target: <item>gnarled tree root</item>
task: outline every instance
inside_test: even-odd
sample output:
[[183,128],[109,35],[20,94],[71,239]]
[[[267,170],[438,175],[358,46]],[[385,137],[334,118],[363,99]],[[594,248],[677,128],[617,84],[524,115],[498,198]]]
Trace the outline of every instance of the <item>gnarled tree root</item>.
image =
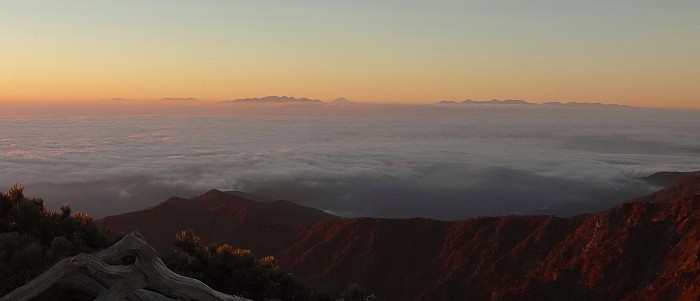
[[205,284],[198,280],[182,276],[171,271],[156,254],[154,249],[146,243],[140,233],[134,232],[126,236],[116,244],[102,251],[92,254],[80,254],[60,261],[47,271],[25,285],[16,289],[0,299],[0,301],[22,301],[29,300],[52,287],[57,286],[65,287],[91,295],[96,296],[96,300],[141,300],[145,301],[168,300],[212,300],[243,301],[247,299],[221,293],[212,289]]

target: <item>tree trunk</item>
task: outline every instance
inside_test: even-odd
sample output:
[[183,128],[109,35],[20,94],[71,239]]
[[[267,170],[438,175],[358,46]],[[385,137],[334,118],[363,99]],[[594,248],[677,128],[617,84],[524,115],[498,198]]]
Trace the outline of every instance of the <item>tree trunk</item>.
[[52,287],[63,287],[96,296],[96,300],[141,300],[146,301],[175,300],[210,300],[245,301],[246,299],[221,293],[212,289],[205,284],[198,280],[182,276],[169,270],[153,249],[137,231],[126,236],[113,246],[93,254],[87,254],[83,253],[60,261],[47,271],[25,285],[16,289],[0,299],[0,301],[22,301],[29,300]]

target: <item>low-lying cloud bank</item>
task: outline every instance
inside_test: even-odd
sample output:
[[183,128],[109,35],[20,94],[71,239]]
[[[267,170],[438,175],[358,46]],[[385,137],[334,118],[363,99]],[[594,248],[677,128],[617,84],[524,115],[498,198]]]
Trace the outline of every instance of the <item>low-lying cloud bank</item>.
[[536,213],[574,214],[602,209],[622,200],[646,193],[656,188],[637,179],[664,170],[700,170],[700,112],[625,108],[468,107],[436,106],[398,106],[312,107],[296,106],[285,108],[239,110],[227,108],[227,114],[174,113],[111,117],[87,114],[82,117],[48,116],[0,119],[0,186],[7,187],[16,182],[24,183],[29,194],[45,198],[53,208],[65,201],[98,217],[152,206],[172,195],[189,197],[210,189],[241,190],[274,199],[286,199],[344,216],[423,217],[454,219],[485,215]]

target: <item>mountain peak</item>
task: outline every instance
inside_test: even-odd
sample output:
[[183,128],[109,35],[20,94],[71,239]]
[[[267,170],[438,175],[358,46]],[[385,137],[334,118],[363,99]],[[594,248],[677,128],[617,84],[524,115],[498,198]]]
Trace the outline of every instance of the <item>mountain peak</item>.
[[437,104],[449,104],[447,105],[458,104],[455,101],[449,100],[443,100],[436,103]]
[[[212,189],[188,200],[174,197],[155,207],[140,211],[105,217],[96,222],[103,227],[109,229],[114,233],[126,233],[139,229],[159,252],[170,250],[174,247],[173,242],[174,234],[183,229],[192,229],[204,239],[210,242],[236,242],[235,245],[242,248],[252,249],[261,254],[271,255],[283,245],[288,244],[296,232],[319,222],[338,218],[319,210],[306,207],[286,201],[267,202],[250,200],[245,193],[235,192],[230,193],[216,189]],[[254,198],[260,200],[264,198]]]
[[351,103],[353,102],[343,97],[339,97],[334,99],[330,102],[337,104],[344,104]]

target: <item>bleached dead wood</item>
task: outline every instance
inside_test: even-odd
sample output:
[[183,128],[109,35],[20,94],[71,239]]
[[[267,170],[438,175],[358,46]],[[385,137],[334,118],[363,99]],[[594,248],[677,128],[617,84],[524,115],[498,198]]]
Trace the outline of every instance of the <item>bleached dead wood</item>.
[[97,296],[96,300],[141,300],[145,301],[176,300],[218,300],[243,301],[247,299],[221,293],[212,289],[198,280],[182,276],[171,271],[156,254],[154,249],[146,243],[142,236],[137,232],[133,232],[111,247],[93,254],[81,254],[61,260],[50,269],[22,287],[16,289],[9,294],[1,298],[0,301],[20,301],[29,300],[55,285],[76,290],[91,295]]

